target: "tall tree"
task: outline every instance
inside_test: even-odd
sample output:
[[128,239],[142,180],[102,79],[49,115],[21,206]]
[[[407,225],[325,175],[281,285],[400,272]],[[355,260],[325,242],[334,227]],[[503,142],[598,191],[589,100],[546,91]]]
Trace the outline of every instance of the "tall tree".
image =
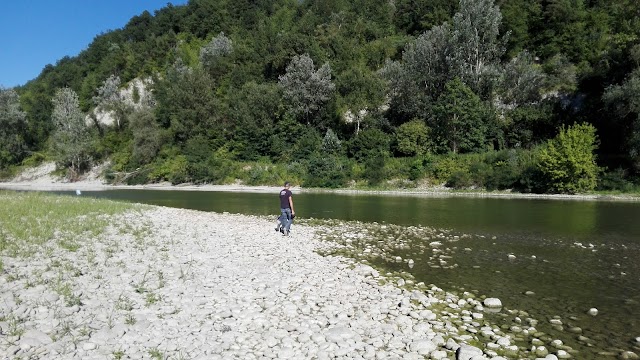
[[449,44],[451,33],[450,25],[446,23],[441,26],[437,26],[420,35],[414,42],[408,44],[402,55],[402,62],[388,61],[380,72],[382,76],[388,83],[388,96],[391,101],[392,109],[396,109],[401,114],[408,119],[415,118],[428,119],[432,104],[443,90],[445,84],[448,80],[450,72],[448,58],[450,53]]
[[27,148],[24,136],[27,129],[26,117],[26,113],[21,110],[18,95],[13,89],[6,89],[0,86],[0,169],[19,162],[27,155]]
[[401,65],[390,61],[383,71],[390,84],[390,94],[394,103],[398,106],[399,110],[410,118],[415,117],[425,119],[430,115],[432,102],[439,97],[448,81],[458,78],[484,100],[490,100],[500,71],[500,58],[504,54],[507,36],[500,36],[501,14],[493,0],[460,0],[460,10],[454,16],[451,22],[436,26],[419,36],[414,42],[409,44],[403,53]]
[[211,41],[201,48],[199,56],[202,65],[214,79],[217,79],[229,70],[228,57],[233,53],[233,42],[222,32],[214,37]]
[[157,100],[156,114],[159,124],[170,132],[176,144],[184,145],[187,140],[197,135],[201,135],[209,139],[221,142],[216,145],[221,145],[225,138],[227,130],[225,125],[221,103],[214,92],[215,86],[209,74],[200,67],[191,68],[178,61],[167,73],[166,77],[156,83],[155,92]]
[[[112,75],[107,78],[97,90],[98,95],[93,98],[94,103],[96,104],[97,108],[110,112],[113,116],[116,123],[116,127],[119,131],[123,127],[127,117],[130,113],[132,109],[127,103],[120,92],[120,87],[121,81],[119,77],[115,75]],[[99,128],[100,126],[94,118],[95,123]]]
[[306,124],[311,124],[316,114],[329,99],[335,87],[331,79],[331,69],[328,63],[326,63],[316,70],[312,59],[307,53],[293,58],[286,69],[286,73],[279,77],[279,86],[283,89],[284,97],[288,104],[290,111],[296,116],[301,116]]
[[640,170],[640,67],[631,73],[625,81],[620,85],[614,85],[607,88],[603,96],[604,103],[618,116],[616,123],[609,126],[617,126],[620,130],[620,134],[623,135],[623,144],[622,148],[631,161],[636,170]]
[[486,148],[488,128],[485,117],[486,111],[479,97],[459,79],[456,78],[445,85],[445,90],[439,98],[434,109],[434,116],[431,124],[438,143],[445,146],[453,153],[478,151]]
[[450,42],[451,55],[448,60],[451,64],[451,78],[458,77],[479,95],[490,95],[492,83],[497,77],[497,68],[504,53],[508,35],[500,36],[500,31],[502,15],[498,7],[494,4],[494,0],[460,0],[459,11],[454,16],[452,23],[452,36]]
[[57,90],[56,94],[53,99],[54,110],[53,108],[52,118],[55,128],[52,138],[52,149],[58,165],[69,169],[71,179],[75,179],[89,163],[91,159],[89,154],[90,136],[88,129],[85,123],[85,116],[80,110],[78,97],[76,93],[69,88],[62,88]]

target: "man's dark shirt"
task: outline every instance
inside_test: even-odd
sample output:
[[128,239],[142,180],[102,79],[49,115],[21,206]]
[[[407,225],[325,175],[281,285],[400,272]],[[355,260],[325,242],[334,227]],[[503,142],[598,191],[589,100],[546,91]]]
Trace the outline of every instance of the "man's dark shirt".
[[291,191],[287,189],[283,189],[280,193],[280,206],[282,209],[289,208],[290,208],[289,198],[292,196],[292,192]]

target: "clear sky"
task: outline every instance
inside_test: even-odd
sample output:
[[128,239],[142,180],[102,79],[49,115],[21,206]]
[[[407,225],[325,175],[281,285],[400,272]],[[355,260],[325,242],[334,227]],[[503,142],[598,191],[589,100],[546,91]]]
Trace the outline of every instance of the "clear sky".
[[169,3],[176,5],[186,4],[188,0],[0,0],[0,86],[7,88],[25,84],[29,80],[36,78],[47,64],[54,64],[60,59],[66,56],[76,56],[90,44],[97,35],[112,30],[123,28],[131,18],[147,10],[153,15],[155,11],[164,7]]

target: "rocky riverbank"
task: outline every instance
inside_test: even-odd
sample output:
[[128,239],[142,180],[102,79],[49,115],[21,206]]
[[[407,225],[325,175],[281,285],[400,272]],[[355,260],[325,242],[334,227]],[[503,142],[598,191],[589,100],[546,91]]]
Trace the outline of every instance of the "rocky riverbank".
[[[419,284],[387,274],[382,275],[369,266],[344,257],[325,255],[339,250],[336,244],[319,235],[324,225],[313,226],[295,225],[292,235],[286,238],[274,231],[272,218],[210,213],[158,207],[149,207],[113,217],[106,231],[98,236],[87,236],[73,249],[56,246],[59,238],[33,249],[29,257],[2,257],[3,269],[0,279],[0,352],[3,358],[76,359],[264,359],[269,358],[314,359],[465,359],[544,358],[572,357],[562,349],[547,350],[542,341],[530,351],[515,345],[516,337],[484,322],[484,312],[497,299],[481,301],[471,294],[460,296],[449,294],[432,285]],[[523,323],[520,327],[528,332],[534,325]],[[359,235],[348,233],[345,238],[353,238]]]

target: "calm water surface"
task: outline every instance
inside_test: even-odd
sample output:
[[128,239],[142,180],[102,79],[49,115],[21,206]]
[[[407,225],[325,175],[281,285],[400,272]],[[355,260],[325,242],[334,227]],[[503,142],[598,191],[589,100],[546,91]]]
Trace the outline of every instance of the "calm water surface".
[[[300,218],[321,218],[435,227],[475,236],[459,241],[452,261],[459,266],[453,269],[435,269],[424,264],[413,254],[401,254],[416,259],[416,264],[411,270],[403,263],[382,264],[392,269],[410,271],[418,280],[434,284],[448,291],[466,290],[501,299],[505,308],[524,310],[540,321],[539,329],[580,350],[580,358],[603,358],[599,351],[631,350],[640,353],[634,339],[640,336],[640,202],[626,202],[468,198],[451,198],[304,193],[293,195],[297,214]],[[89,196],[208,211],[277,216],[278,210],[277,194],[187,191],[115,190],[82,193]],[[581,327],[583,335],[593,340],[593,347],[577,342],[577,335],[566,331],[570,327]],[[565,325],[563,331],[551,328],[547,321],[558,315]],[[594,317],[585,314],[592,307],[599,309],[599,314]]]

